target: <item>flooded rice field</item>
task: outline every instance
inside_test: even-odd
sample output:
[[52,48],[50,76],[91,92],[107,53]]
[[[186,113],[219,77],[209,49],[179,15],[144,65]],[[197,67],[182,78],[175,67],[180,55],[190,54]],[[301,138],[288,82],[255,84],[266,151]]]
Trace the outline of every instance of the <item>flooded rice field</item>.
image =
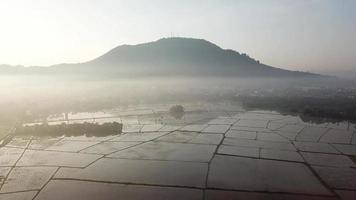
[[51,116],[45,120],[24,124],[29,127],[46,125],[67,127],[80,124],[94,124],[101,125],[115,123],[122,125],[109,134],[98,131],[89,134],[84,128],[81,132],[63,129],[61,134],[14,134],[7,138],[0,149],[0,198],[31,199],[39,200],[50,199],[116,199],[120,196],[124,199],[226,199],[251,197],[253,199],[339,199],[339,195],[354,196],[356,189],[356,125],[348,122],[334,123],[329,122],[321,123],[305,122],[298,116],[284,115],[271,111],[245,111],[238,106],[228,105],[184,105],[184,113],[181,118],[176,118],[168,111],[172,105],[155,105],[93,112],[59,114]]

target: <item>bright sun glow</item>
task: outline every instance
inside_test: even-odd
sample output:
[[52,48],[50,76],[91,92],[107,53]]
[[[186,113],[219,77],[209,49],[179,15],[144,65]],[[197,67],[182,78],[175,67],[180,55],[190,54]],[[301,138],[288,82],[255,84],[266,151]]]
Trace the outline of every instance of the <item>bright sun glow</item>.
[[161,0],[149,1],[119,1],[113,0],[93,1],[79,0],[75,1],[65,0],[3,0],[0,4],[0,22],[1,26],[0,43],[0,64],[7,64],[36,65],[45,66],[61,63],[82,62],[94,59],[118,45],[126,43],[133,44],[155,40],[172,35],[186,37],[204,38],[217,44],[224,48],[234,49],[248,54],[264,63],[279,67],[301,70],[317,70],[337,67],[345,69],[351,69],[355,67],[356,37],[356,27],[354,23],[356,19],[356,1],[344,1],[335,3],[334,1],[271,1],[267,2],[255,1],[165,1]]

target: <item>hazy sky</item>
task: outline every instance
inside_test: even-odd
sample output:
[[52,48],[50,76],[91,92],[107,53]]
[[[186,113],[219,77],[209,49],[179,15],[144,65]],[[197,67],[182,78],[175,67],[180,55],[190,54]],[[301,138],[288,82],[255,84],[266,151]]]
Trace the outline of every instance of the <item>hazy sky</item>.
[[163,37],[174,36],[203,38],[213,42],[222,47],[236,50],[245,53],[267,64],[285,68],[310,71],[333,68],[348,69],[356,69],[356,0],[350,0],[212,0],[75,0],[0,0],[0,63],[5,64],[38,65],[42,66],[66,62],[83,62],[94,58],[121,44],[134,44],[156,40]]

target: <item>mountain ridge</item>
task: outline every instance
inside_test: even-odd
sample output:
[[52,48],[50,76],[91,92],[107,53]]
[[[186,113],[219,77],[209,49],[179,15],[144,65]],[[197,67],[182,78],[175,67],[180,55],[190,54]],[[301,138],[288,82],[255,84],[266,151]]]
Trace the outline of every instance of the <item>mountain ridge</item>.
[[163,38],[156,41],[134,45],[121,45],[94,59],[86,62],[80,63],[59,64],[46,67],[26,67],[16,66],[14,69],[7,65],[0,68],[0,72],[7,72],[11,74],[17,73],[34,74],[59,74],[82,75],[84,74],[89,76],[93,75],[128,76],[173,76],[177,75],[188,76],[206,76],[267,77],[314,77],[319,75],[306,72],[292,71],[274,67],[263,64],[245,54],[229,49],[223,49],[217,45],[204,39],[186,38],[175,37],[173,38]]

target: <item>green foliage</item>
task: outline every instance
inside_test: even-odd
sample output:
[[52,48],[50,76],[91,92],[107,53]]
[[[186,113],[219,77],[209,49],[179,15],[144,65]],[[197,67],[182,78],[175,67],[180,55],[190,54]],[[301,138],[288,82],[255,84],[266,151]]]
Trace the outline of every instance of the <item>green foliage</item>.
[[300,97],[296,96],[292,97],[284,96],[240,96],[238,99],[242,102],[243,106],[249,109],[258,109],[275,110],[283,113],[292,114],[300,114],[302,119],[307,121],[312,119],[310,117],[321,118],[327,118],[334,122],[339,121],[347,120],[352,121],[356,121],[356,99],[344,97],[327,98],[315,97]]
[[184,107],[181,105],[174,105],[176,106],[172,106],[169,110],[169,114],[172,116],[177,119],[181,119],[183,117],[184,113]]
[[40,137],[57,137],[65,135],[66,136],[76,136],[85,135],[89,137],[94,136],[101,137],[120,134],[122,130],[122,124],[115,122],[110,123],[106,123],[102,124],[93,123],[73,124],[65,124],[65,123],[58,125],[51,125],[45,124],[29,126],[22,126],[17,128],[15,134],[18,135],[39,136]]
[[355,163],[356,163],[356,156],[349,156],[351,160]]

